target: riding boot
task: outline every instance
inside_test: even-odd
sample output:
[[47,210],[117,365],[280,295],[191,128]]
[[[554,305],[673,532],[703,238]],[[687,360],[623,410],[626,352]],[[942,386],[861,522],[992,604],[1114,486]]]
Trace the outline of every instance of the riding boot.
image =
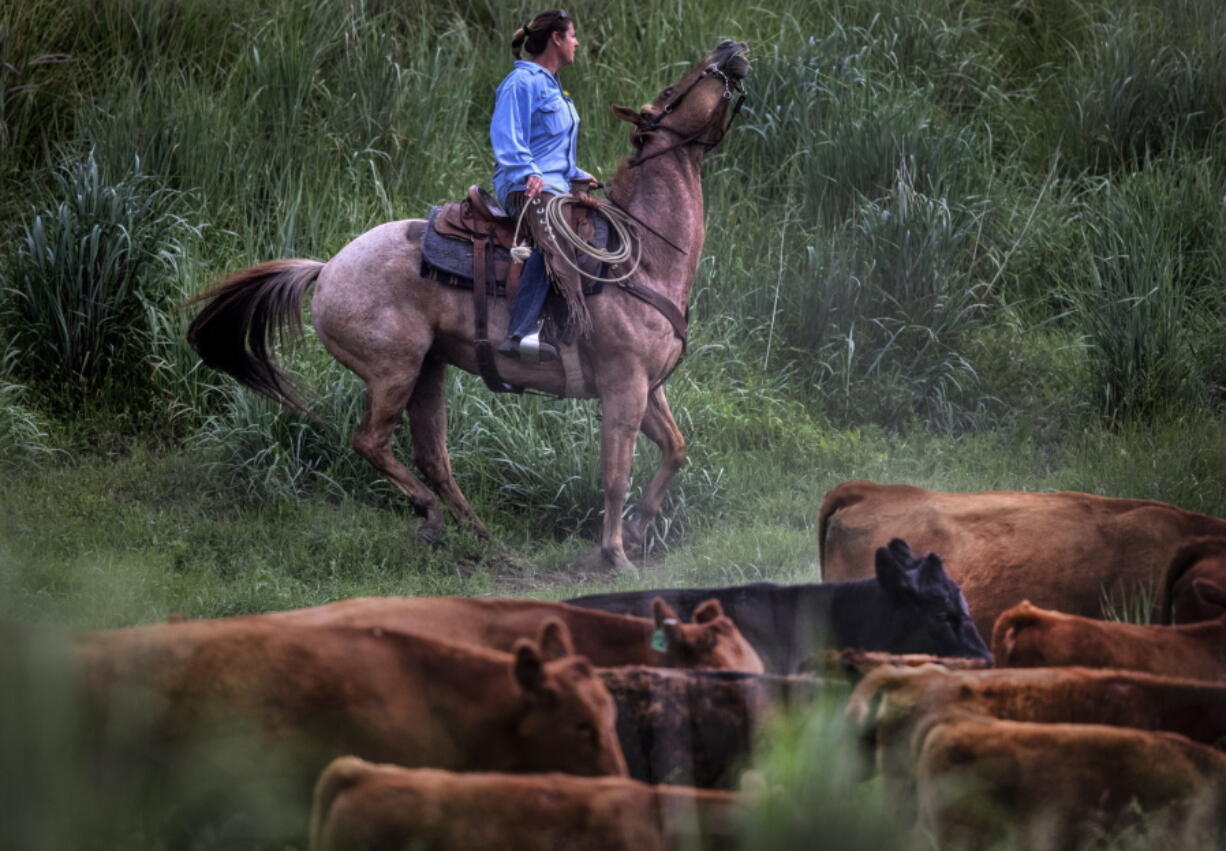
[[535,249],[525,263],[511,307],[507,338],[497,347],[497,351],[504,356],[530,362],[555,360],[558,356],[556,348],[540,341],[539,334],[543,324],[540,314],[549,286],[543,255]]
[[544,319],[539,319],[528,333],[522,336],[516,335],[510,336],[496,348],[499,353],[512,358],[526,362],[547,362],[555,360],[559,357],[556,347],[551,344],[540,339],[540,332],[544,324]]

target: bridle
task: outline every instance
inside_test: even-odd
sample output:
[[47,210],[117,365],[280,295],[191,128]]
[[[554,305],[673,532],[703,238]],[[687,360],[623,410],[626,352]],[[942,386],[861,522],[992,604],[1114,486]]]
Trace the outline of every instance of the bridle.
[[[640,146],[639,154],[629,161],[629,166],[633,167],[670,151],[692,144],[700,144],[708,151],[715,147],[727,133],[740,110],[746,95],[741,80],[732,80],[716,63],[712,63],[681,91],[675,94],[651,121],[640,124],[634,134],[634,143]],[[686,135],[662,122],[672,113],[696,86],[712,76],[718,77],[724,84],[721,106],[713,111],[707,122],[694,133]],[[642,152],[649,135],[658,131],[665,131],[679,137],[672,144],[646,154]],[[732,98],[734,90],[739,94],[729,116],[728,105]]]

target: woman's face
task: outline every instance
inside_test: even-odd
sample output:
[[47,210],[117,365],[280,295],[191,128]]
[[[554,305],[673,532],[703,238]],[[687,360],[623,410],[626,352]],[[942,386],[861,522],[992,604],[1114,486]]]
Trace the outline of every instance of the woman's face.
[[573,63],[579,43],[575,33],[575,28],[572,20],[568,25],[564,33],[555,31],[551,36],[552,41],[557,45],[562,67]]

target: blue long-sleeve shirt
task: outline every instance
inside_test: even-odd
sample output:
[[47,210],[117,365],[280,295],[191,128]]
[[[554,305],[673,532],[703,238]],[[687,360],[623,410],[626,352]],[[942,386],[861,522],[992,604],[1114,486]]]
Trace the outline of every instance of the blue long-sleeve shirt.
[[569,193],[571,181],[588,179],[592,176],[577,167],[579,117],[569,97],[564,93],[556,76],[539,64],[519,59],[496,90],[490,137],[495,159],[493,180],[496,197],[505,205],[510,192],[525,189],[528,178],[536,174],[543,179],[546,188],[558,193]]

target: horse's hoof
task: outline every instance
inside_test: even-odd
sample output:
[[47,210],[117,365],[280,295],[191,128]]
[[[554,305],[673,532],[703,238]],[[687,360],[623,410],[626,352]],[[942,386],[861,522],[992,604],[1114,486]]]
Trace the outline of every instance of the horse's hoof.
[[637,577],[640,571],[623,552],[607,553],[597,547],[582,561],[591,572],[611,576],[618,576]]
[[426,521],[421,527],[419,533],[422,539],[431,545],[437,545],[442,542],[444,535],[444,525],[441,521],[437,522]]
[[605,561],[607,571],[613,574],[631,577],[638,577],[639,573],[639,569],[624,555],[619,554],[611,558],[606,558]]
[[619,575],[638,576],[638,570],[634,565],[624,554],[606,554],[597,546],[578,558],[569,565],[569,570],[577,573],[610,576]]

